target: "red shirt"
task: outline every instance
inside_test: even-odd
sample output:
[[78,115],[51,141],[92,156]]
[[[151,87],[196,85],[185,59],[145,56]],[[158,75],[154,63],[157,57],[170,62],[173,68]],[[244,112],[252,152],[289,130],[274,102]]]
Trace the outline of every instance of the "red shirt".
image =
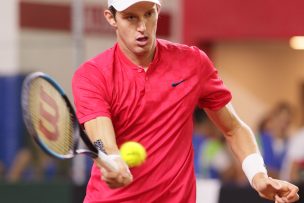
[[196,186],[193,165],[192,131],[193,127],[192,114],[196,105],[215,110],[219,109],[228,103],[231,99],[231,94],[224,86],[222,81],[219,77],[216,70],[206,55],[196,47],[190,47],[161,40],[157,40],[157,46],[154,58],[147,72],[127,59],[117,44],[99,55],[83,64],[76,72],[73,79],[73,94],[79,120],[82,124],[99,116],[105,116],[111,118],[115,130],[117,142],[119,146],[126,141],[137,141],[144,145],[147,151],[148,157],[144,164],[131,170],[135,180],[129,185],[123,188],[111,190],[100,178],[100,171],[94,165],[87,189],[85,203],[96,203],[107,202],[124,203],[149,202],[165,203],[172,202],[176,203],[180,202],[195,203]]

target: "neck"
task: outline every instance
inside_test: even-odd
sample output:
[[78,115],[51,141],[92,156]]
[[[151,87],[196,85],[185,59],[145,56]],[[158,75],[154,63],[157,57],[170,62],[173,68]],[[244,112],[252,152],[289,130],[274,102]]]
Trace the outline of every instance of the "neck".
[[133,58],[130,57],[131,62],[145,69],[147,69],[150,64],[153,60],[155,52],[155,47],[154,49],[146,54],[139,55],[135,55],[135,57]]
[[119,39],[118,42],[118,43],[121,50],[130,61],[136,65],[137,65],[147,70],[148,67],[152,61],[154,57],[156,49],[156,40],[154,43],[151,48],[145,52],[141,53],[135,53],[131,50],[127,48],[129,47],[124,46],[124,43],[120,43]]

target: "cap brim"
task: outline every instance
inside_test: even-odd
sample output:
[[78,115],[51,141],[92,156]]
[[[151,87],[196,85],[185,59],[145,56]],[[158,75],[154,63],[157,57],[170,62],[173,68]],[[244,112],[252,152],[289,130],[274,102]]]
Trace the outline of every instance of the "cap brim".
[[117,1],[112,4],[113,7],[118,11],[119,11],[119,12],[124,10],[137,3],[142,2],[151,2],[156,4],[160,6],[161,6],[160,1],[158,0],[123,0],[125,1],[122,0],[118,1]]

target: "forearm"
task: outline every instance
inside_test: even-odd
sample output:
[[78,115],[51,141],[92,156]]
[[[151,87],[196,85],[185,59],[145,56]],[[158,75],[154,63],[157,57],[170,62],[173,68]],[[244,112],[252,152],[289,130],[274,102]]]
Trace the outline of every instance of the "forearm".
[[267,176],[267,172],[264,166],[264,162],[261,156],[253,133],[249,127],[245,123],[239,119],[237,115],[234,111],[231,105],[226,105],[225,107],[217,111],[205,110],[209,116],[214,122],[221,130],[225,136],[228,144],[231,148],[234,154],[242,164],[242,168],[251,184],[253,184],[253,177],[258,173],[264,176]]
[[105,151],[116,165],[117,170],[108,170],[103,167],[102,164],[97,161],[96,163],[100,168],[103,182],[104,180],[110,188],[117,188],[125,186],[131,183],[133,179],[132,175],[126,163],[121,159],[118,147],[116,143],[116,139],[114,130],[112,122],[109,118],[105,117],[99,117],[85,123],[84,125],[88,135],[93,143],[99,140],[102,144]]
[[234,154],[239,161],[242,162],[246,156],[250,154],[259,152],[255,138],[253,133],[251,129],[238,117],[230,103],[223,108],[217,111],[212,111],[207,109],[205,110],[209,117],[221,131],[224,135],[226,139],[228,144],[231,148]]
[[117,145],[116,142],[115,134],[112,122],[109,118],[105,117],[96,117],[98,118],[89,121],[84,124],[87,133],[90,139],[93,143],[99,140],[102,142],[104,150],[109,154],[114,154],[119,153],[119,150]]
[[223,132],[226,138],[228,144],[231,148],[234,154],[238,159],[241,163],[248,155],[255,153],[260,153],[257,144],[256,140],[252,131],[245,123],[239,122],[231,131]]

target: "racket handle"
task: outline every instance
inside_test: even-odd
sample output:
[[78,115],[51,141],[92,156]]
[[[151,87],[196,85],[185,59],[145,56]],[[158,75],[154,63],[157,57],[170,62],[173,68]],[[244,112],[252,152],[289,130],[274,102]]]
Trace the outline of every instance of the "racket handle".
[[109,171],[116,172],[119,170],[118,166],[114,160],[113,161],[113,157],[107,155],[103,152],[99,150],[98,151],[98,158],[96,160],[99,165],[103,167],[107,170]]

